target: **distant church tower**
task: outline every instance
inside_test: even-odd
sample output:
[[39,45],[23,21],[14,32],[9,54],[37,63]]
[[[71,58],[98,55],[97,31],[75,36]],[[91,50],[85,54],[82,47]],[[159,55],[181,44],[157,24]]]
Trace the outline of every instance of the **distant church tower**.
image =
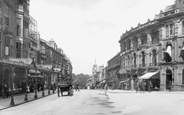
[[92,71],[92,75],[95,75],[97,71],[97,66],[96,61],[95,59],[95,64],[93,66]]

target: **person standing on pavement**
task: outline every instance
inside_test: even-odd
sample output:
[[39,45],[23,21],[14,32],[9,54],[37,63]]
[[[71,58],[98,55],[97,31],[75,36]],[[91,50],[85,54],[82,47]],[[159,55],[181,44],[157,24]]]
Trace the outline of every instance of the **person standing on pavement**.
[[173,82],[169,81],[168,88],[169,92],[173,91],[172,90],[172,83]]
[[104,87],[105,93],[106,96],[107,94],[108,87],[107,82]]
[[8,93],[8,86],[5,84],[3,88],[5,96],[5,98],[8,98],[9,94]]
[[148,85],[148,91],[151,92],[151,88],[153,87],[151,80],[149,80]]
[[76,92],[77,90],[80,91],[79,88],[79,83],[76,83]]
[[135,86],[136,90],[136,94],[139,90],[139,81],[137,79],[136,88]]

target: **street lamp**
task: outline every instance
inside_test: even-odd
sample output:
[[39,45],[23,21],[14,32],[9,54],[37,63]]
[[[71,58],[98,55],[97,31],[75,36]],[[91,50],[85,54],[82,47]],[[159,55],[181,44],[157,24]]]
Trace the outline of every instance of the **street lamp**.
[[37,96],[37,69],[35,61],[35,57],[36,55],[34,51],[33,50],[31,54],[30,55],[30,56],[33,61],[34,64],[35,62],[35,67],[36,71],[35,74],[36,72],[35,81],[35,87],[34,85],[35,93],[34,97],[36,100]]

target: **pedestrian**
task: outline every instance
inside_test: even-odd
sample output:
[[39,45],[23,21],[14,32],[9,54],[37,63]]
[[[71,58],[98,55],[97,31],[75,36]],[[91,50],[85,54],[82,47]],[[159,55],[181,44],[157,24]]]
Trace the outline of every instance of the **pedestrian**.
[[79,88],[79,83],[76,83],[76,92],[77,90],[80,91]]
[[105,93],[106,96],[107,94],[108,87],[107,82],[104,87]]
[[173,91],[172,90],[172,83],[173,82],[169,81],[168,88],[169,92]]
[[145,92],[146,88],[146,83],[144,79],[143,79],[142,83],[142,87],[143,93]]
[[148,90],[150,93],[153,86],[151,80],[149,80],[148,85]]
[[136,94],[139,90],[139,83],[141,82],[137,81],[136,85],[135,89],[136,87]]
[[3,88],[4,90],[4,94],[5,96],[3,97],[8,98],[9,94],[8,93],[8,86],[5,84]]

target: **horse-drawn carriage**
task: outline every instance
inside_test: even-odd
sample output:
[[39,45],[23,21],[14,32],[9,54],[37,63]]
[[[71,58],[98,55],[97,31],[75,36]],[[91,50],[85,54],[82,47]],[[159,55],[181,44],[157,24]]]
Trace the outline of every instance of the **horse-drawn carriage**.
[[61,93],[61,96],[63,96],[63,92],[67,92],[68,94],[68,95],[72,96],[73,94],[73,89],[72,84],[59,84],[57,85],[58,89],[58,97],[59,97]]

